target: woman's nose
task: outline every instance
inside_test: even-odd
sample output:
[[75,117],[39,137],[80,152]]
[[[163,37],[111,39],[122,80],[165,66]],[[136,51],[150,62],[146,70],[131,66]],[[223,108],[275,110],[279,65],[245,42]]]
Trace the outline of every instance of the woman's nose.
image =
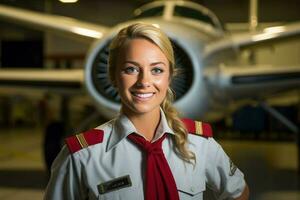
[[137,86],[142,87],[149,87],[151,82],[151,78],[149,74],[143,72],[139,74],[139,78],[137,82]]

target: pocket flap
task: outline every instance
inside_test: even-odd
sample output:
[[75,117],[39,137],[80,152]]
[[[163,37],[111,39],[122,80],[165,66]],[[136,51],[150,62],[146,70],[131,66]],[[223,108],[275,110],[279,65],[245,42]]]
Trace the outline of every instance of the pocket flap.
[[192,196],[197,195],[199,193],[203,192],[206,188],[205,181],[199,180],[198,181],[194,180],[195,181],[186,181],[178,183],[177,184],[178,191],[188,194]]

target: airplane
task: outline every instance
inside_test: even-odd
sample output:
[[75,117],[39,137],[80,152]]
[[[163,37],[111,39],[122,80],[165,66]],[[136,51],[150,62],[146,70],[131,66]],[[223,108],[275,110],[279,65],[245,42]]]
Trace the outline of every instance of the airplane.
[[215,121],[233,112],[241,106],[257,101],[267,111],[284,124],[295,133],[299,132],[298,127],[268,104],[268,99],[284,94],[288,91],[299,91],[300,81],[300,67],[298,63],[277,64],[273,61],[277,54],[271,55],[270,63],[258,63],[255,58],[256,52],[266,47],[271,47],[284,42],[299,41],[300,31],[300,22],[277,26],[235,34],[226,32],[222,24],[215,14],[206,7],[191,1],[155,1],[144,5],[134,11],[134,19],[110,27],[86,22],[70,18],[21,9],[0,4],[0,19],[11,22],[29,26],[37,30],[50,31],[91,43],[90,49],[86,55],[85,69],[55,70],[16,70],[0,69],[0,89],[7,92],[11,88],[18,88],[20,93],[29,89],[42,90],[60,93],[68,92],[74,94],[82,93],[86,88],[87,93],[94,101],[99,113],[106,118],[112,118],[120,110],[120,99],[115,89],[109,81],[107,73],[108,46],[111,40],[121,28],[133,23],[140,22],[149,23],[160,28],[170,37],[175,50],[176,66],[181,70],[181,74],[172,81],[172,87],[176,94],[176,99],[174,104],[184,116],[207,121]]

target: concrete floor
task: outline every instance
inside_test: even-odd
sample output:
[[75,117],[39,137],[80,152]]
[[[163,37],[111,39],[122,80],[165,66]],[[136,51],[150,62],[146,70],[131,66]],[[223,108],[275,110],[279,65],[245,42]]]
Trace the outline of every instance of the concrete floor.
[[[225,140],[220,142],[228,154],[238,167],[244,172],[251,191],[251,199],[258,200],[300,200],[299,174],[297,172],[297,151],[295,143],[291,142],[272,142],[250,141],[231,141]],[[0,200],[20,200],[18,199],[27,200],[43,199],[43,191],[46,184],[46,177],[45,168],[42,155],[42,132],[38,129],[33,130],[29,128],[15,130],[6,130],[0,129]]]
[[42,153],[42,136],[41,131],[25,128],[27,129],[0,130],[0,200],[15,200],[17,199],[27,200],[43,199],[43,190],[46,184],[46,176]]

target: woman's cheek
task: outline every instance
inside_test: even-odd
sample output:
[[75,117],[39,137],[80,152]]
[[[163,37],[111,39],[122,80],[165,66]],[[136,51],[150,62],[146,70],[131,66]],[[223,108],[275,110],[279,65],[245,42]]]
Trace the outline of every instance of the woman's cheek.
[[164,89],[166,90],[169,86],[169,84],[170,82],[168,77],[162,77],[155,79],[155,82],[154,82],[157,86],[158,88],[159,86],[160,90],[164,90]]

